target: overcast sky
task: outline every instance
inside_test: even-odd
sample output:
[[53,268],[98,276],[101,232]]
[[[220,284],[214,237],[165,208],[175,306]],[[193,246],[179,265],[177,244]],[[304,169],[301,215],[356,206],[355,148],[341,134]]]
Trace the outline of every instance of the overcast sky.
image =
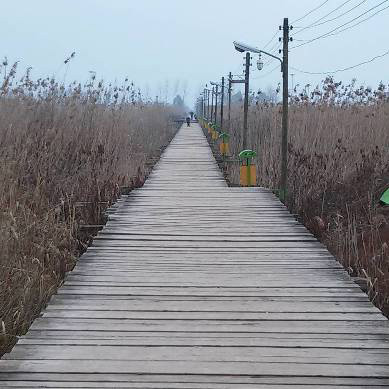
[[[234,51],[232,41],[237,40],[262,48],[276,32],[284,17],[289,17],[291,23],[324,2],[323,0],[243,0],[237,1],[219,0],[14,0],[2,3],[0,17],[1,56],[7,56],[10,62],[20,59],[22,68],[33,66],[33,75],[38,76],[55,74],[60,80],[85,80],[90,70],[96,71],[99,78],[118,82],[128,76],[151,97],[167,93],[170,100],[179,83],[179,93],[187,89],[186,103],[191,104],[199,90],[210,80],[216,80],[231,71],[235,74],[241,73],[243,68],[243,54]],[[290,51],[290,66],[313,72],[327,71],[348,67],[389,51],[389,8],[373,17],[368,21],[337,35],[319,40]],[[304,40],[315,38],[356,17],[378,4],[384,3],[362,18],[357,19],[355,23],[389,5],[389,0],[349,0],[346,5],[326,18],[334,18],[361,3],[359,7],[334,21],[301,31],[295,38]],[[370,64],[336,75],[337,79],[348,81],[354,77],[361,83],[376,86],[380,80],[389,81],[389,55]],[[265,89],[270,85],[275,86],[280,80],[281,74],[278,69],[269,74],[276,62],[267,65],[260,73],[252,66],[252,90]],[[345,2],[345,0],[328,0],[325,5],[296,23],[294,32],[315,22]],[[316,84],[323,76],[304,75],[292,70],[294,84]],[[61,63],[73,50],[77,54],[68,69]],[[277,41],[278,36],[266,48],[271,49]],[[295,41],[292,46],[303,42]],[[257,62],[254,56],[253,65]]]

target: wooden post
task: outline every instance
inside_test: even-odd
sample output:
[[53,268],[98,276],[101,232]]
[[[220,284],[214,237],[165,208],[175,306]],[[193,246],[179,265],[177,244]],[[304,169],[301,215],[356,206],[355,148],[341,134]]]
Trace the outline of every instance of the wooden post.
[[222,77],[221,92],[221,105],[220,120],[220,124],[221,132],[223,132],[223,125],[224,107],[224,97],[225,81],[224,77]]
[[207,91],[206,93],[206,88],[204,88],[203,95],[203,115],[202,115],[204,119],[206,116],[206,95]]
[[288,18],[285,18],[283,24],[283,64],[282,68],[283,74],[283,100],[282,123],[282,142],[281,153],[282,157],[281,166],[280,198],[282,201],[286,201],[287,193],[287,171],[288,149],[288,102],[289,98],[288,93],[288,57],[289,35],[289,27]]
[[209,112],[210,106],[209,108],[210,104],[209,93],[210,92],[208,88],[206,89],[207,93],[207,112],[206,117],[208,122],[209,120]]
[[229,72],[229,78],[228,95],[228,126],[230,130],[231,122],[231,105],[232,81],[232,74],[233,73]]
[[214,114],[215,120],[215,124],[217,124],[217,112],[218,96],[218,85],[216,85],[215,98],[215,107]]
[[242,146],[243,150],[247,149],[247,144],[248,122],[248,110],[249,100],[248,102],[249,96],[249,79],[250,63],[251,57],[249,52],[246,52],[245,74],[245,85],[244,106],[244,117],[243,130],[242,141],[243,145]]
[[212,87],[211,100],[211,110],[210,121],[213,122],[213,112],[214,96],[214,87]]

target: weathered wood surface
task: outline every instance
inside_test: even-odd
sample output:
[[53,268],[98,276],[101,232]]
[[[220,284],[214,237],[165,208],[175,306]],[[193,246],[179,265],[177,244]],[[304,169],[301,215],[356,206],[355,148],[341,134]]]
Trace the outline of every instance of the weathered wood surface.
[[144,187],[120,199],[110,211],[110,219],[47,308],[10,354],[0,361],[0,388],[6,388],[220,388],[389,388],[389,324],[330,254],[285,208],[269,191],[258,188],[228,188],[199,127],[193,124],[189,129],[184,126],[163,155]]

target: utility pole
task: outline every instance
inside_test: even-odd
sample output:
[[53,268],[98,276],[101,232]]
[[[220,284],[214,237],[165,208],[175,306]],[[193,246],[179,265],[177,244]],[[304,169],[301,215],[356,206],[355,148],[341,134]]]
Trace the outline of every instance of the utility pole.
[[221,104],[220,121],[221,121],[220,124],[221,131],[223,131],[223,125],[224,107],[224,95],[225,83],[225,79],[223,75],[222,79],[221,90]]
[[217,124],[217,112],[218,96],[218,83],[216,86],[215,104],[214,116],[215,118],[215,124]]
[[231,121],[231,102],[232,84],[232,74],[233,73],[229,72],[229,76],[228,81],[229,81],[228,90],[228,125],[230,129]]
[[202,114],[203,120],[206,116],[206,91],[204,91],[203,98],[203,116]]
[[241,79],[236,79],[235,81],[232,77],[232,75],[230,72],[229,77],[229,127],[230,125],[230,120],[231,102],[231,93],[232,89],[231,85],[235,83],[240,84],[244,83],[245,85],[246,83],[246,81]]
[[207,84],[206,86],[207,96],[207,112],[206,117],[208,122],[209,120],[209,109],[210,107],[209,108],[210,102],[209,96],[210,92],[209,94],[210,90],[207,88]]
[[214,96],[214,87],[212,87],[211,105],[211,112],[210,119],[212,123],[213,120],[213,112]]
[[206,116],[206,90],[204,87],[203,94],[203,109],[202,107],[203,112],[202,117],[205,118]]
[[244,117],[242,143],[243,150],[247,150],[247,143],[248,123],[248,110],[249,100],[248,102],[249,96],[249,83],[250,61],[251,59],[250,52],[246,52],[245,75],[245,85],[244,106]]
[[288,62],[289,36],[289,27],[288,18],[284,18],[283,25],[283,60],[282,64],[283,80],[283,100],[282,123],[282,143],[281,152],[282,156],[281,167],[281,175],[280,190],[281,188],[280,196],[281,200],[286,201],[287,193],[287,172],[288,150],[288,103],[289,99],[288,82]]

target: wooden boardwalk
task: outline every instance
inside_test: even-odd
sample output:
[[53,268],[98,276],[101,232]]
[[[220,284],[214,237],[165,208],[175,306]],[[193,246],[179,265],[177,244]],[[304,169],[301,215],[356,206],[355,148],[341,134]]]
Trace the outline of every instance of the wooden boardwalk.
[[246,388],[389,388],[389,323],[322,245],[301,225],[269,191],[258,188],[229,188],[225,183],[199,126],[194,124],[189,128],[183,127],[167,149],[143,188],[123,197],[111,211],[110,219],[47,308],[10,354],[0,361],[0,388],[142,388],[155,389]]

